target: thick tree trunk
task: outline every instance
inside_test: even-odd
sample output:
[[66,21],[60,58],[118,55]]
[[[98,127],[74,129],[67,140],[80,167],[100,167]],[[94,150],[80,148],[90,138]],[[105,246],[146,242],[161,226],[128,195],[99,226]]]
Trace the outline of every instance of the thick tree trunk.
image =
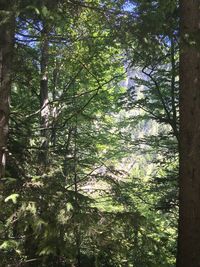
[[1,10],[0,19],[0,178],[4,177],[5,173],[6,157],[6,152],[8,133],[9,111],[9,106],[11,87],[11,63],[13,51],[14,35],[14,17],[11,11],[9,11],[9,1],[2,1],[0,4],[0,12]]
[[179,230],[178,244],[177,267],[200,267],[200,37],[200,0],[180,0],[181,16],[181,36],[180,59],[180,193]]

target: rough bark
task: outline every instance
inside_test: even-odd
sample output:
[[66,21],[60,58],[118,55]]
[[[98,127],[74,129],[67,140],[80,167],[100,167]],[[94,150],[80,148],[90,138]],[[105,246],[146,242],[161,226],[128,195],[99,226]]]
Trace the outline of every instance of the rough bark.
[[181,36],[180,59],[180,177],[179,186],[180,190],[179,195],[180,202],[179,221],[178,254],[177,255],[177,267],[200,267],[200,38],[200,0],[194,0],[190,1],[186,0],[180,0],[181,18]]
[[6,160],[7,148],[8,129],[9,117],[9,107],[11,87],[11,64],[13,51],[14,35],[14,17],[13,12],[9,11],[10,5],[9,1],[2,1],[0,4],[0,12],[1,10],[0,17],[0,178],[4,177],[5,173]]

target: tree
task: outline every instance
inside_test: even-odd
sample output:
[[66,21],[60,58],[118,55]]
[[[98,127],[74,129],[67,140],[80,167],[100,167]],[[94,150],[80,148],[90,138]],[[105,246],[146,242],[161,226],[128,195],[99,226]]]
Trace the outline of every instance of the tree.
[[7,142],[8,134],[9,112],[10,99],[11,87],[11,68],[12,64],[11,62],[13,54],[14,36],[14,26],[15,22],[14,11],[11,7],[12,7],[11,2],[13,1],[1,1],[0,6],[0,37],[1,35],[0,42],[0,178],[4,177],[5,173],[6,160],[7,154]]
[[[109,157],[109,149],[114,156],[119,138],[109,133],[109,127],[111,123],[112,113],[116,110],[115,103],[121,90],[117,84],[123,75],[123,70],[120,66],[118,44],[114,45],[106,23],[99,22],[98,12],[92,8],[71,5],[51,11],[47,6],[40,6],[25,8],[16,21],[17,24],[12,97],[12,110],[10,127],[9,146],[14,162],[8,165],[5,181],[6,187],[1,198],[2,205],[6,205],[7,209],[1,209],[1,218],[4,223],[2,236],[3,262],[4,266],[9,264],[9,255],[13,262],[33,266],[56,266],[83,261],[84,255],[86,259],[93,249],[87,247],[90,253],[86,254],[80,243],[83,242],[83,236],[88,238],[91,226],[86,223],[89,213],[92,221],[98,218],[94,208],[89,205],[92,201],[80,188],[86,184],[89,179],[97,179],[99,175],[92,175],[94,171],[100,167],[105,156],[101,151],[103,146],[108,150],[106,156]],[[47,141],[42,158],[45,161],[47,149],[49,154],[49,164],[44,173],[45,163],[39,160],[42,140]],[[18,162],[21,168],[18,173],[14,167],[14,163]],[[48,29],[44,28],[44,23],[48,23]],[[22,258],[18,256],[18,251],[23,254]],[[49,113],[43,112],[47,106]],[[52,141],[49,135],[52,129]],[[45,76],[48,69],[48,77]]]
[[41,38],[42,39],[41,46],[41,60],[40,65],[41,71],[40,92],[40,120],[41,134],[42,142],[39,157],[39,159],[44,167],[47,167],[48,161],[48,145],[49,141],[48,134],[48,127],[49,115],[48,93],[48,65],[49,57],[48,53],[49,47],[48,39],[49,33],[49,26],[47,21],[43,21],[42,23]]
[[180,171],[179,186],[180,190],[179,203],[180,201],[179,224],[178,251],[177,258],[177,267],[196,267],[200,266],[200,193],[200,164],[199,166],[200,158],[200,132],[199,128],[200,122],[200,97],[199,93],[200,89],[200,80],[199,82],[200,68],[199,34],[200,28],[200,4],[198,0],[191,1],[183,0],[180,3],[180,26],[181,34],[180,57]]
[[[178,49],[176,1],[150,1],[146,0],[130,1],[132,10],[128,10],[123,1],[96,1],[36,0],[32,1],[18,1],[15,39],[11,97],[10,132],[8,139],[8,161],[6,173],[2,181],[4,185],[0,199],[0,255],[3,267],[10,265],[51,267],[62,266],[108,266],[117,267],[121,266],[148,267],[162,266],[173,267],[175,260],[177,182],[177,140],[179,136],[178,81]],[[133,99],[134,88],[127,91],[119,82],[123,79],[125,53],[131,56],[125,61],[142,70],[142,77],[134,79],[136,87],[144,86],[139,98]],[[160,129],[153,135],[148,135],[148,128],[155,125]],[[129,98],[129,102],[122,99],[122,95]],[[137,115],[132,111],[137,109]]]

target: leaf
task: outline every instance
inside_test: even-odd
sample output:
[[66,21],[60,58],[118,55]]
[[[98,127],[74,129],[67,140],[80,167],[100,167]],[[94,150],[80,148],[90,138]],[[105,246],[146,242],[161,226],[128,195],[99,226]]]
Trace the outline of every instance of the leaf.
[[12,240],[6,240],[8,241],[4,241],[0,246],[0,249],[5,250],[15,249],[17,247],[18,243],[16,241]]
[[11,184],[16,182],[17,180],[17,179],[9,177],[5,177],[7,178],[3,178],[2,181],[5,181],[6,184]]
[[5,197],[5,202],[8,202],[10,199],[15,205],[17,203],[17,199],[19,196],[19,194],[15,194],[17,193],[13,194],[9,196],[6,198]]
[[49,15],[49,12],[46,6],[43,6],[41,12],[45,18],[46,17]]
[[66,205],[67,212],[68,211],[72,211],[73,209],[73,208],[72,204],[68,202]]
[[36,13],[38,16],[40,13],[39,9],[32,5],[29,5],[25,8],[28,9],[33,9]]

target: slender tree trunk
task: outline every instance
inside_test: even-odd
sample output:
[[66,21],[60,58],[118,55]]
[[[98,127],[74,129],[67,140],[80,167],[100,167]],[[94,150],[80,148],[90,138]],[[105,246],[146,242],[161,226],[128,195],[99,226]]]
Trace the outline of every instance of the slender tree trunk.
[[40,105],[41,111],[40,116],[41,138],[42,138],[41,149],[40,153],[39,158],[40,161],[42,166],[46,167],[48,164],[48,154],[49,138],[48,134],[49,114],[49,109],[48,88],[48,74],[49,52],[49,39],[48,41],[49,35],[49,28],[47,23],[43,21],[43,29],[41,33],[42,40],[41,51],[41,71],[40,92]]
[[200,267],[200,37],[200,0],[180,0],[181,18],[181,36],[180,59],[180,179],[179,183],[180,193],[179,229],[177,263],[177,267]]
[[[52,123],[51,136],[51,142],[53,147],[55,148],[56,144],[56,121],[58,113],[57,107],[55,105],[51,111],[52,119],[52,121],[51,125]],[[58,61],[55,62],[55,67],[53,73],[53,92],[52,97],[53,103],[56,99],[56,94],[58,81],[59,67]]]
[[0,178],[4,177],[5,173],[6,159],[6,152],[8,133],[9,111],[9,107],[11,87],[11,64],[13,52],[14,36],[14,17],[13,12],[9,11],[10,5],[9,1],[2,1],[0,4],[0,12],[1,10],[0,19]]

